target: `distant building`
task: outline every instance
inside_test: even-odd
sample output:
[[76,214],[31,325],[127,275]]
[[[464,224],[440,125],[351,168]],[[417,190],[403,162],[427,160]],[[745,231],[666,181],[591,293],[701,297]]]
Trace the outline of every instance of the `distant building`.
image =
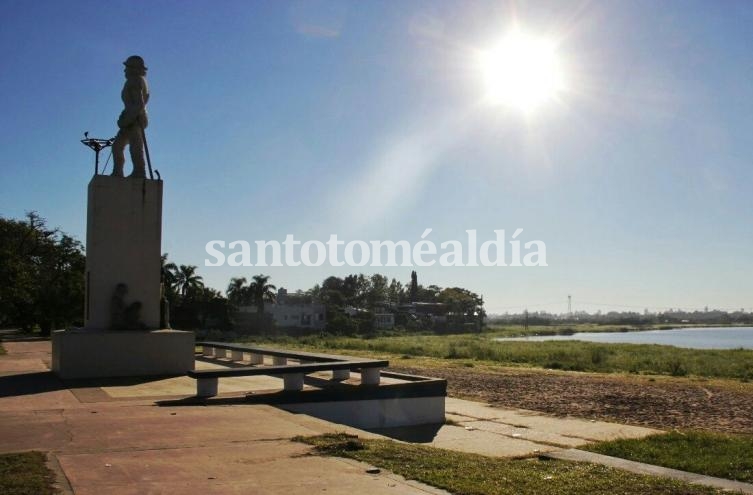
[[392,313],[375,313],[374,316],[374,327],[377,329],[390,329],[394,328],[395,324],[395,315]]
[[433,323],[446,323],[447,321],[448,310],[447,305],[440,303],[416,302],[399,305],[399,311],[404,312],[417,317],[426,319],[427,318]]
[[[283,288],[279,288],[275,303],[266,303],[264,306],[264,312],[271,315],[275,323],[279,327],[294,327],[318,329],[324,329],[326,325],[326,310],[325,305],[315,301],[309,302],[303,302],[296,296],[288,296],[288,291]],[[254,313],[257,311],[255,306],[243,306],[239,308],[239,312],[250,312]]]

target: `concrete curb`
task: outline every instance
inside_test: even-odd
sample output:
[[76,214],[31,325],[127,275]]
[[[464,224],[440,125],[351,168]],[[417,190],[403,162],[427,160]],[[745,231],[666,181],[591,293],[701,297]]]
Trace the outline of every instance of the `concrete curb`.
[[545,453],[540,456],[553,459],[593,463],[616,468],[639,474],[666,477],[683,481],[693,484],[703,485],[721,489],[749,494],[753,494],[753,484],[746,483],[719,478],[662,467],[585,451],[577,449],[569,449],[565,450]]
[[75,495],[69,481],[55,453],[51,452],[46,452],[47,466],[54,475],[54,482],[53,487],[59,495]]

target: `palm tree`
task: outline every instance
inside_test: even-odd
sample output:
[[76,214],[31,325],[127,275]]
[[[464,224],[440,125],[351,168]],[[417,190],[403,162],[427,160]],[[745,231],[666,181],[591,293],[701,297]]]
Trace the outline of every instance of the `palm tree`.
[[164,290],[166,295],[172,292],[176,289],[178,267],[173,263],[168,261],[168,252],[161,255],[161,279],[164,286]]
[[248,280],[244,277],[232,277],[226,290],[226,294],[229,302],[236,307],[244,304],[248,298],[248,289],[245,285]]
[[197,267],[193,265],[180,265],[176,273],[176,285],[180,290],[181,295],[184,297],[195,289],[204,288],[203,278],[195,273]]
[[257,312],[263,316],[265,302],[274,302],[276,287],[268,282],[271,277],[260,274],[252,277],[253,281],[249,285],[248,289],[251,296],[251,299],[257,307]]

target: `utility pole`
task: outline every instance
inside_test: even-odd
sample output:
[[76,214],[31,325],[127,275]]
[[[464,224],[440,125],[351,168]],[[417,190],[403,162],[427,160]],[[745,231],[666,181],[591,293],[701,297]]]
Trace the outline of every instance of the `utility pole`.
[[572,296],[570,295],[568,295],[568,314],[571,319],[572,317],[572,313],[571,300]]

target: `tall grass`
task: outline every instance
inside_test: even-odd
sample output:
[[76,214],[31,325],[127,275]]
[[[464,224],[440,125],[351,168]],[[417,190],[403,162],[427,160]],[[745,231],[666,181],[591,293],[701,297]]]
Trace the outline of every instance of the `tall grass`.
[[405,336],[368,338],[325,336],[311,336],[294,339],[284,339],[278,342],[329,351],[363,351],[404,356],[487,361],[507,365],[527,366],[561,370],[609,373],[621,372],[739,379],[744,381],[753,379],[753,350],[696,350],[657,345],[608,344],[577,341],[497,342],[483,335]]

